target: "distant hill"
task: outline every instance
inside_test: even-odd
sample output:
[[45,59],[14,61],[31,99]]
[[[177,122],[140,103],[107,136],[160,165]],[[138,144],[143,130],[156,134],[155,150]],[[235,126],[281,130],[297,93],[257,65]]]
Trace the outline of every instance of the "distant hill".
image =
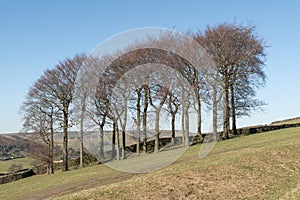
[[[32,135],[31,133],[11,133],[9,134],[0,134],[0,159],[11,156],[17,157],[22,156],[22,152],[26,151],[30,143]],[[69,147],[74,149],[78,149],[79,147],[77,140],[79,135],[77,131],[69,131]],[[270,125],[274,126],[278,125],[287,124],[291,124],[300,123],[300,116],[295,118],[291,118],[272,122]],[[134,131],[128,131],[126,135],[126,143],[128,146],[130,148],[136,144],[136,139]],[[62,133],[55,133],[55,144],[62,145]],[[170,131],[166,130],[161,130],[160,138],[167,138],[171,135]],[[154,140],[154,131],[149,129],[147,133],[148,137],[148,141]],[[111,142],[111,131],[105,131],[105,138],[106,142]],[[179,137],[181,136],[181,132],[177,130],[176,132],[176,136]],[[90,137],[97,139],[98,135],[97,133]],[[195,136],[195,133],[191,133],[190,136]],[[247,128],[241,128],[241,130],[246,129]],[[244,132],[242,130],[241,134]]]
[[16,134],[0,134],[0,159],[5,159],[11,157],[24,157],[23,152],[26,151],[29,145],[30,139],[30,134],[18,133],[14,133]]
[[300,123],[300,117],[295,117],[297,118],[293,118],[282,120],[272,122],[271,125],[276,125],[285,124]]

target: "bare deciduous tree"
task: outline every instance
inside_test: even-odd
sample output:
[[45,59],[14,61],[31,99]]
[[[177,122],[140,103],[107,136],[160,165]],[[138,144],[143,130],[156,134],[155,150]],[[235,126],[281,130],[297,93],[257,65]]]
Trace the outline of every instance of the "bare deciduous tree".
[[55,106],[62,114],[63,124],[62,122],[63,134],[63,158],[64,164],[63,171],[68,171],[68,129],[70,125],[69,121],[70,113],[70,106],[73,99],[75,82],[79,68],[80,68],[85,57],[84,55],[76,55],[74,58],[70,59],[69,58],[59,63],[55,68],[50,70],[46,70],[42,79],[41,80],[41,84],[39,89],[46,94],[48,99],[54,99]]
[[214,27],[208,26],[204,33],[197,33],[194,38],[205,48],[212,58],[217,66],[219,72],[222,77],[223,97],[223,117],[224,115],[223,124],[223,136],[226,140],[229,136],[230,126],[230,114],[233,122],[232,127],[235,133],[236,131],[235,97],[235,95],[239,89],[236,84],[237,80],[245,80],[250,79],[253,75],[257,78],[262,80],[266,79],[261,67],[265,64],[263,60],[265,56],[264,50],[265,46],[262,39],[260,39],[254,34],[255,26],[241,26],[234,24],[229,24],[225,23]]
[[[43,76],[35,82],[33,86],[29,90],[26,99],[21,108],[25,121],[23,127],[28,131],[33,131],[38,137],[47,147],[47,151],[39,152],[41,153],[35,156],[47,164],[47,173],[50,174],[54,173],[53,161],[54,157],[54,131],[59,127],[58,124],[60,121],[60,113],[56,105],[57,104],[56,100],[49,96],[48,92],[49,86],[44,83],[45,76]],[[41,148],[40,150],[45,150],[45,148]],[[36,152],[35,150],[30,152]]]
[[176,93],[176,91],[171,91],[173,90],[169,91],[167,99],[167,108],[166,110],[170,113],[171,117],[171,143],[173,147],[176,143],[175,138],[175,133],[176,131],[175,126],[176,114],[178,113],[180,105],[179,99]]

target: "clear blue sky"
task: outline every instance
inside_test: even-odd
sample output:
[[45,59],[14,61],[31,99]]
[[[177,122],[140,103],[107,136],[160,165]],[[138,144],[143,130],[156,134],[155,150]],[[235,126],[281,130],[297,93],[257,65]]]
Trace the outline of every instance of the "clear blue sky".
[[0,133],[9,132],[18,132],[22,126],[21,118],[18,113],[28,89],[42,74],[45,69],[53,67],[58,61],[81,52],[89,53],[98,44],[109,37],[120,32],[135,28],[148,27],[174,28],[182,32],[204,30],[206,25],[215,25],[225,22],[245,22],[250,21],[257,26],[257,34],[265,39],[269,47],[267,51],[267,60],[265,70],[268,77],[267,86],[258,92],[258,97],[268,103],[264,113],[253,114],[250,118],[245,118],[238,121],[239,126],[270,123],[275,120],[300,116],[300,67],[299,63],[300,53],[300,1],[294,0],[286,1],[256,0],[250,1],[230,0],[226,1],[220,0],[203,1],[199,0],[188,1],[178,0],[153,0],[149,1],[133,0],[106,1],[46,0],[25,1],[19,0],[0,0],[0,101]]

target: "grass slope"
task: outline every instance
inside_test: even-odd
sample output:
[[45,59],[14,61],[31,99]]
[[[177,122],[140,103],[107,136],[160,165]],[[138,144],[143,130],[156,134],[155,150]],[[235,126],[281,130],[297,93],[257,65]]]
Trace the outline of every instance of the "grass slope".
[[272,121],[271,125],[278,125],[287,124],[291,124],[300,123],[300,117],[296,117],[296,118],[287,119],[273,122]]
[[17,165],[21,164],[23,167],[23,169],[30,168],[32,167],[31,163],[35,160],[34,159],[30,157],[24,157],[26,158],[21,158],[5,161],[0,161],[0,173],[7,173],[9,167],[13,164],[17,164]]
[[300,128],[291,128],[281,130],[240,137],[230,140],[219,142],[206,158],[200,160],[198,156],[200,145],[196,145],[188,149],[186,153],[173,164],[163,169],[145,174],[132,174],[115,171],[103,165],[47,176],[37,176],[21,180],[16,182],[0,185],[0,199],[42,199],[46,198],[57,199],[294,199],[300,199],[300,162],[299,158],[300,152]]

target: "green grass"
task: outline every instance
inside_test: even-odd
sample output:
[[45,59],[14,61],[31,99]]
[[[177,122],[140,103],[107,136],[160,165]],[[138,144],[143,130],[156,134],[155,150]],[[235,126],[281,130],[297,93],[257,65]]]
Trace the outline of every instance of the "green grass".
[[290,128],[281,130],[240,137],[218,143],[208,156],[202,159],[198,158],[200,145],[192,146],[176,161],[171,165],[160,170],[144,174],[134,174],[119,172],[111,169],[104,165],[95,166],[73,171],[51,175],[35,176],[11,183],[0,185],[0,199],[41,199],[45,198],[60,199],[159,199],[163,198],[174,199],[219,199],[300,199],[300,128]]
[[31,163],[35,160],[33,158],[29,157],[24,157],[26,158],[21,158],[5,161],[0,161],[0,173],[6,173],[9,167],[13,164],[21,164],[23,165],[23,169],[29,168],[33,168],[32,167]]
[[[59,172],[55,174],[51,175],[43,175],[27,178],[14,182],[6,184],[0,185],[0,199],[13,199],[24,198],[27,196],[37,195],[37,197],[45,191],[58,191],[62,194],[64,192],[63,188],[67,188],[68,190],[72,190],[72,184],[80,184],[80,186],[84,188],[86,185],[93,184],[92,182],[95,181],[95,178],[100,177],[102,178],[106,176],[115,175],[119,173],[107,167],[103,166],[92,166],[94,167],[89,167],[82,169],[72,171],[64,172],[66,173]],[[51,192],[49,192],[48,195],[51,195]]]

